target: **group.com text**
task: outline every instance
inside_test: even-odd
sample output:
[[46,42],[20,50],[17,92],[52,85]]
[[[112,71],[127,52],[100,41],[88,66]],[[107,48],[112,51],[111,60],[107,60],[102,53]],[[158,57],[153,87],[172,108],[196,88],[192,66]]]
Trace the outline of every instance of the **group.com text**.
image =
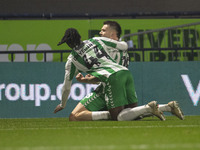
[[[12,101],[16,101],[20,100],[25,101],[35,101],[35,106],[41,106],[41,101],[45,101],[49,100],[53,101],[57,100],[61,100],[61,94],[62,84],[58,84],[56,88],[55,92],[51,90],[51,88],[47,83],[33,84],[24,84],[8,83],[10,84],[1,83],[0,86],[0,102],[4,100]],[[71,87],[71,91],[69,97],[67,98],[71,98],[73,100],[80,100],[85,96],[91,92],[91,91],[97,87],[97,85],[88,84],[74,83]]]

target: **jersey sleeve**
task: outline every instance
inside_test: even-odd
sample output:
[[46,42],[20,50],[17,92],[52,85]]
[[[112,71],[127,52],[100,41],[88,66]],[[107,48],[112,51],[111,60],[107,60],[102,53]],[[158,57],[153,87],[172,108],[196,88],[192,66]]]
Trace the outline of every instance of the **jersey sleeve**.
[[100,40],[106,45],[110,47],[112,47],[123,51],[127,51],[128,47],[128,44],[126,42],[122,41],[117,41],[109,38],[103,37],[95,37],[92,39]]
[[68,59],[65,65],[65,73],[63,85],[62,90],[61,105],[63,107],[65,107],[68,99],[68,97],[70,93],[72,81],[73,77],[77,75],[78,73],[78,71],[72,62],[72,58],[71,54],[68,58]]

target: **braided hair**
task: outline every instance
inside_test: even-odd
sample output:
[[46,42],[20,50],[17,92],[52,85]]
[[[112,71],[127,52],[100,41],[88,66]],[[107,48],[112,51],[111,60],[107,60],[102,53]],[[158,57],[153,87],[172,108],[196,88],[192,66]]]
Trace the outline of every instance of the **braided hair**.
[[79,46],[81,42],[81,37],[77,30],[73,28],[68,28],[65,32],[64,36],[63,37],[59,43],[57,44],[58,46],[64,43],[66,43],[69,47],[73,49],[74,48],[77,46]]

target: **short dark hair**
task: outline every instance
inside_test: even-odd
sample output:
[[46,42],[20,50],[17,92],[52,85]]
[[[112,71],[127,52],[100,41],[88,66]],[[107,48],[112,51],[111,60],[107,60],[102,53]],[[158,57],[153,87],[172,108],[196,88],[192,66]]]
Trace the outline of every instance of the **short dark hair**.
[[73,48],[80,45],[81,41],[81,37],[77,30],[74,28],[68,28],[65,32],[64,36],[63,37],[59,43],[57,44],[58,46],[64,43],[65,43],[71,48]]
[[117,31],[117,36],[119,39],[122,31],[121,28],[121,26],[119,25],[120,24],[115,21],[106,21],[102,24],[106,25],[110,25],[109,26]]

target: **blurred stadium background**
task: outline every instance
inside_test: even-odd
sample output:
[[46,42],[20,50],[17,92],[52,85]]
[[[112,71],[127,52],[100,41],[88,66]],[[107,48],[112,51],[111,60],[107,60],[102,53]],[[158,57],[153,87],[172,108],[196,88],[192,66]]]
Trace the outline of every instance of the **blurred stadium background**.
[[[200,134],[200,111],[199,107],[200,91],[200,15],[200,0],[94,0],[0,0],[0,150],[110,150],[160,150],[164,149],[171,150],[199,150],[200,146],[199,142]],[[164,122],[155,117],[147,118],[141,121],[120,122],[108,121],[78,122],[69,122],[67,118],[72,110],[79,101],[96,86],[92,85],[78,83],[74,80],[66,109],[56,114],[52,114],[54,109],[60,101],[62,84],[64,76],[64,70],[65,62],[70,52],[70,48],[64,45],[59,47],[55,46],[63,35],[66,28],[71,27],[77,28],[81,34],[83,40],[94,36],[98,36],[102,23],[107,20],[114,20],[120,23],[123,30],[121,40],[127,41],[129,45],[130,64],[129,68],[134,76],[136,89],[140,106],[152,100],[157,100],[159,104],[167,103],[172,100],[177,100],[186,116],[184,121],[178,119],[170,114],[166,114],[167,118]]]
[[102,26],[103,21],[110,20],[118,21],[121,25],[123,31],[121,39],[127,41],[129,45],[130,64],[129,68],[132,72],[135,80],[137,94],[141,105],[146,103],[152,100],[156,100],[160,103],[166,103],[171,100],[178,100],[186,115],[200,115],[200,111],[198,102],[200,97],[200,86],[199,82],[200,72],[199,68],[200,54],[200,11],[199,9],[200,1],[196,0],[128,0],[103,0],[99,1],[85,0],[31,0],[27,1],[23,0],[0,0],[0,69],[2,70],[0,76],[0,118],[21,118],[68,117],[70,112],[80,99],[96,87],[92,85],[77,83],[74,79],[72,91],[68,103],[67,109],[58,115],[52,113],[55,106],[59,103],[60,97],[60,92],[64,75],[64,64],[71,50],[66,46],[57,47],[56,45],[62,36],[66,28],[70,27],[74,27],[78,29],[82,35],[82,39],[87,39],[98,35],[99,31]]

